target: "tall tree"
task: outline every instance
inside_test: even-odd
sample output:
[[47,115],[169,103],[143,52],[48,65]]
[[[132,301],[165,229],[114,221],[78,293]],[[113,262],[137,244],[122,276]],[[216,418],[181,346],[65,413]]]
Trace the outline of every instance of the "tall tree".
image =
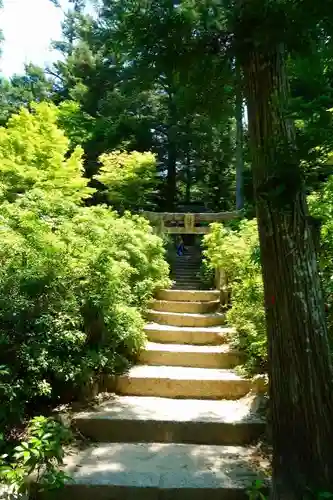
[[[3,33],[0,27],[0,56],[1,58],[2,49],[1,44],[2,46],[3,38]],[[3,0],[0,0],[0,9],[4,8],[3,7]]]
[[33,64],[26,64],[25,71],[22,75],[15,74],[10,79],[0,78],[0,123],[4,124],[12,114],[17,112],[22,107],[29,108],[32,102],[51,101],[54,95],[55,90],[53,81],[46,76],[43,69]]
[[[105,151],[117,148],[141,151],[151,150],[159,155],[158,166],[161,179],[160,208],[173,207],[176,201],[187,193],[187,199],[200,196],[211,202],[205,183],[208,177],[213,182],[217,177],[212,174],[212,161],[217,169],[224,169],[228,162],[229,148],[223,152],[223,162],[217,149],[217,130],[221,130],[221,124],[226,124],[227,130],[229,117],[233,114],[233,97],[230,85],[232,73],[226,62],[220,59],[209,46],[209,41],[195,29],[195,19],[172,0],[160,0],[154,3],[104,0],[95,21],[82,12],[71,12],[66,16],[63,40],[55,44],[64,56],[50,71],[58,76],[60,96],[77,100],[82,106],[83,111],[95,119],[95,127],[91,139],[85,146],[87,174],[92,177],[98,168],[97,157]],[[202,78],[203,72],[209,76],[209,87]],[[229,168],[226,181],[220,185],[221,189],[229,183]],[[222,197],[227,198],[230,193],[224,193]],[[209,53],[207,58],[207,41]]]
[[243,182],[244,159],[243,150],[243,94],[241,73],[241,69],[239,64],[237,60],[235,62],[235,90],[236,94],[235,99],[236,134],[236,146],[235,150],[236,162],[236,209],[238,210],[242,209],[244,205]]
[[269,353],[270,396],[272,417],[273,459],[273,499],[303,499],[309,489],[314,492],[333,491],[333,456],[331,450],[333,431],[331,417],[333,410],[333,372],[315,251],[307,209],[299,155],[296,146],[295,130],[290,114],[290,93],[286,67],[288,52],[301,48],[297,41],[308,42],[302,35],[318,35],[318,25],[325,15],[324,11],[331,2],[322,2],[322,11],[317,11],[314,2],[286,0],[276,1],[240,0],[233,5],[231,16],[237,54],[244,73],[249,122],[249,130],[252,153],[252,169],[256,203],[264,281]]

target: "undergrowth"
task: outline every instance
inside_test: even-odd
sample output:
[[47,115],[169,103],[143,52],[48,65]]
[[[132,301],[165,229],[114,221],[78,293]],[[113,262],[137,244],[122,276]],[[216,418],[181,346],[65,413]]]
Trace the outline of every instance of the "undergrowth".
[[234,228],[226,227],[217,223],[211,224],[211,232],[204,237],[204,254],[206,267],[211,270],[223,269],[226,273],[228,284],[232,291],[232,304],[227,313],[227,322],[236,328],[236,336],[231,340],[235,346],[246,353],[246,361],[243,368],[245,372],[250,374],[267,371],[267,349],[264,306],[263,305],[263,284],[261,275],[260,254],[256,220],[251,221],[242,221]]

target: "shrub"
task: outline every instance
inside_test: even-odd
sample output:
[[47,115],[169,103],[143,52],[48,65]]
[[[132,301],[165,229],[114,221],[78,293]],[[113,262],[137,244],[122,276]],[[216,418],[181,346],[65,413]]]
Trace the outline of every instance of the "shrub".
[[114,206],[119,209],[131,209],[146,208],[152,204],[157,185],[156,162],[155,156],[151,153],[142,153],[135,151],[129,153],[119,151],[115,151],[111,153],[101,155],[99,160],[101,161],[100,173],[93,177],[104,185],[108,200]]
[[215,223],[211,225],[211,232],[204,237],[204,244],[206,248],[204,253],[207,266],[214,269],[222,269],[226,272],[228,281],[232,289],[232,304],[230,309],[227,313],[227,321],[236,328],[236,335],[232,342],[247,354],[245,367],[248,372],[258,372],[266,369],[267,353],[267,348],[263,288],[261,273],[260,256],[257,226],[255,219],[250,221],[242,221],[237,229],[227,228],[220,224]]
[[128,214],[121,217],[105,206],[85,207],[80,204],[91,192],[82,176],[82,167],[79,152],[68,157],[68,142],[56,125],[56,111],[54,107],[43,104],[37,106],[31,115],[25,110],[10,119],[8,129],[0,129],[0,180],[2,187],[2,201],[0,211],[0,428],[5,428],[22,418],[26,411],[39,403],[55,402],[66,394],[71,395],[94,375],[123,371],[136,356],[144,341],[142,313],[155,288],[169,286],[168,266],[164,258],[163,240],[154,235],[146,219]]
[[40,396],[54,397],[53,387],[57,386],[57,392],[68,384],[79,385],[94,372],[105,371],[109,373],[126,367],[127,361],[133,359],[143,343],[143,321],[140,314],[155,288],[168,285],[168,267],[164,259],[164,249],[161,240],[150,232],[148,222],[138,217],[120,217],[105,207],[79,208],[71,220],[65,220],[56,227],[39,218],[38,214],[18,206],[3,205],[1,211],[0,290],[0,363],[2,370],[1,400],[7,403],[1,406],[0,418],[24,409],[24,402],[31,401]]
[[[71,478],[63,471],[59,468],[63,464],[64,452],[64,445],[68,444],[72,438],[71,432],[60,423],[52,419],[44,417],[36,417],[32,419],[27,427],[26,434],[12,452],[3,454],[0,458],[0,493],[8,499],[27,498],[32,489],[29,483],[33,474],[39,491],[56,489],[64,485],[65,481]],[[0,435],[0,448],[2,443]]]
[[12,116],[8,121],[7,127],[0,127],[0,199],[6,199],[12,202],[33,189],[41,190],[46,194],[61,194],[62,200],[77,203],[90,196],[94,190],[88,187],[88,180],[83,177],[82,148],[76,147],[73,153],[67,157],[69,146],[69,141],[57,126],[58,111],[56,107],[48,104],[32,104],[34,112],[30,113],[24,108],[17,114]]

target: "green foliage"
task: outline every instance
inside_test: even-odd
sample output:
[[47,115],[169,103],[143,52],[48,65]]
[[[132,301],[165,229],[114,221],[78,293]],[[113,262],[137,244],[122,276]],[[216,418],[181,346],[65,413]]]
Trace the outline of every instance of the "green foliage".
[[[27,494],[31,488],[29,481],[33,478],[38,485],[38,490],[47,490],[56,489],[64,485],[65,481],[71,478],[58,468],[63,464],[64,452],[64,445],[68,444],[72,438],[71,432],[60,423],[52,419],[40,416],[32,419],[29,424],[25,436],[10,454],[5,453],[0,456],[0,491],[3,486],[8,496],[9,495]],[[0,437],[0,449],[3,447],[4,443]]]
[[[161,207],[169,196],[207,202],[213,208],[230,209],[232,201],[231,192],[234,174],[232,164],[233,145],[230,139],[229,124],[233,111],[232,82],[233,78],[229,62],[220,56],[219,50],[204,29],[204,23],[176,1],[160,0],[155,2],[107,1],[100,2],[101,9],[96,9],[94,19],[80,11],[67,13],[63,28],[63,39],[55,44],[61,52],[64,60],[56,62],[51,72],[58,76],[62,84],[55,98],[72,99],[79,102],[83,111],[94,118],[91,139],[85,143],[86,172],[91,177],[97,173],[98,159],[103,153],[117,149],[132,151],[152,151],[158,158],[157,164],[161,180],[158,186],[158,202]],[[173,169],[176,169],[177,193],[168,181],[173,176]],[[201,78],[204,71],[208,84]]]
[[333,338],[332,334],[333,328],[333,263],[332,259],[333,251],[333,177],[331,176],[323,186],[321,191],[314,193],[308,197],[309,206],[311,215],[312,215],[321,221],[321,233],[319,259],[320,269],[325,300],[327,307],[327,318],[331,341],[333,346]]
[[93,190],[87,187],[88,180],[83,177],[82,155],[83,150],[78,146],[68,158],[69,142],[61,129],[57,127],[57,108],[45,103],[33,105],[33,114],[23,107],[18,114],[12,116],[8,121],[7,127],[0,127],[0,200],[14,201],[29,191],[42,190],[46,195],[60,193],[62,199],[77,203],[90,196]]
[[[5,124],[11,115],[18,112],[21,107],[30,108],[32,102],[50,101],[54,90],[53,83],[45,74],[43,69],[32,64],[26,64],[24,74],[20,75],[15,74],[8,80],[4,78],[0,77],[0,124]],[[1,42],[1,33],[0,35],[0,44]]]
[[247,493],[249,500],[266,500],[267,496],[263,493],[264,485],[263,481],[259,480],[256,480],[247,491]]
[[127,209],[137,210],[145,207],[151,205],[154,194],[156,190],[157,181],[156,168],[156,157],[151,153],[142,153],[135,151],[130,153],[118,151],[101,155],[100,160],[102,165],[99,174],[94,176],[106,189],[108,201],[114,206],[122,210]]
[[256,372],[266,369],[267,353],[263,287],[261,271],[258,235],[256,220],[242,221],[236,229],[228,228],[216,223],[211,225],[211,232],[203,238],[206,249],[204,253],[207,266],[214,269],[222,269],[226,272],[229,285],[232,291],[232,307],[227,313],[227,321],[236,328],[237,334],[234,340],[236,346],[246,352],[247,358],[245,369],[250,372]]
[[58,107],[58,121],[59,127],[63,130],[70,141],[71,147],[74,148],[79,145],[84,145],[92,138],[95,119],[83,111],[79,103],[74,101],[62,101]]
[[[267,487],[265,487],[264,482],[260,480],[256,480],[247,491],[247,493],[249,500],[268,500],[269,496],[266,493]],[[331,499],[333,498],[333,494],[326,492],[313,493],[309,492],[308,494],[302,496],[302,500],[314,500]]]
[[[162,239],[154,235],[146,219],[128,214],[121,217],[105,206],[84,207],[79,204],[89,193],[86,180],[80,174],[81,162],[74,154],[66,160],[68,141],[54,123],[56,116],[53,108],[41,103],[31,117],[25,110],[11,119],[7,129],[0,131],[0,149],[3,160],[0,166],[0,177],[3,183],[3,201],[0,205],[0,401],[0,427],[4,428],[24,415],[27,408],[40,402],[57,401],[59,397],[71,397],[84,383],[100,373],[114,373],[124,370],[136,356],[144,341],[142,311],[156,288],[169,285],[168,266],[164,258],[164,249]],[[21,193],[16,192],[19,184]]]

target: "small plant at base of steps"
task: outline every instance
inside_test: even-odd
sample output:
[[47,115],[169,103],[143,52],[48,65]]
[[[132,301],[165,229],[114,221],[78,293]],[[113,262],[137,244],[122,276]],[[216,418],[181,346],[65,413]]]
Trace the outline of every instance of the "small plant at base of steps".
[[263,481],[259,480],[255,480],[257,481],[254,481],[251,487],[247,491],[247,493],[249,500],[266,500],[266,497],[262,490],[263,490],[264,486],[264,485]]
[[[29,479],[33,478],[34,484],[38,485],[38,490],[54,490],[62,487],[66,481],[70,480],[70,477],[64,472],[60,468],[63,463],[64,453],[64,445],[68,444],[72,438],[71,431],[60,423],[53,419],[40,416],[32,419],[28,426],[26,435],[14,449],[12,453],[4,454],[0,457],[0,489],[1,497],[9,500],[30,498],[31,482]],[[0,445],[4,437],[0,435]]]
[[[262,491],[266,490],[264,482],[260,480],[255,480],[252,485],[247,491],[247,493],[249,500],[268,500],[269,497]],[[324,492],[314,493],[309,491],[308,495],[304,496],[302,500],[316,500],[333,499],[333,494],[328,492]]]

